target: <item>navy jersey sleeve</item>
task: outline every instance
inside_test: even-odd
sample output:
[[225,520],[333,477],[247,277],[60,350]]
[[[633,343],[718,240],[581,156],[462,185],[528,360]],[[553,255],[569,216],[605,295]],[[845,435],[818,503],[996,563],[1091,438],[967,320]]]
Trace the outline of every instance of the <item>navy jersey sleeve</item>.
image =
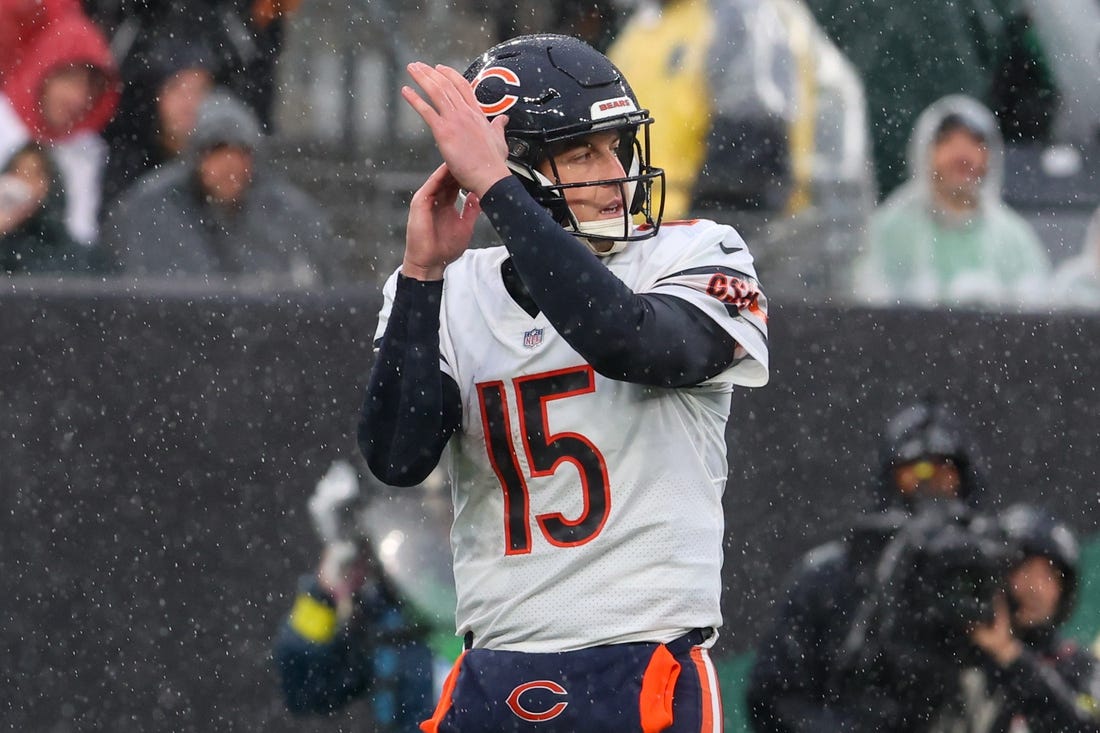
[[664,387],[695,385],[723,371],[734,360],[735,341],[726,331],[692,305],[676,297],[652,293],[636,294],[600,262],[583,243],[556,223],[548,213],[534,201],[514,176],[494,184],[482,199],[483,208],[513,258],[515,267],[535,302],[562,337],[602,375],[619,380]]
[[363,405],[358,432],[359,446],[372,473],[384,483],[399,486],[412,486],[424,480],[436,466],[448,439],[461,425],[461,399],[457,383],[440,370],[439,321],[442,281],[422,282],[398,275],[397,288],[389,318],[379,345]]

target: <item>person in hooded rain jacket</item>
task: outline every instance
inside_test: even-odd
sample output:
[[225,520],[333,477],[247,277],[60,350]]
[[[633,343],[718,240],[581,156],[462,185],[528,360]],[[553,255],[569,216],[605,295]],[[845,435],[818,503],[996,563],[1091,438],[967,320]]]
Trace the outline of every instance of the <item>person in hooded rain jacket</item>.
[[218,68],[216,54],[204,37],[193,37],[175,24],[165,24],[143,39],[140,52],[130,52],[122,66],[124,86],[117,114],[104,133],[110,152],[104,184],[104,209],[108,210],[126,188],[147,171],[176,159],[183,150],[196,122],[198,106],[215,87]]
[[1051,267],[1048,255],[1031,226],[1001,200],[1004,150],[1002,138],[991,112],[975,100],[962,94],[942,98],[920,114],[909,144],[910,180],[893,193],[871,216],[868,250],[855,262],[853,287],[856,298],[878,305],[909,305],[923,307],[963,305],[990,308],[1031,308],[1044,301]]
[[120,95],[117,70],[103,33],[85,16],[78,5],[60,0],[48,0],[37,13],[24,17],[18,49],[8,49],[0,63],[0,127],[0,160],[6,162],[32,142],[44,148],[57,171],[65,197],[65,224],[72,239],[90,249],[97,239],[102,177],[108,150],[100,134],[114,113]]
[[181,159],[139,178],[107,215],[104,238],[109,259],[127,276],[251,280],[262,283],[307,286],[325,282],[340,265],[331,258],[335,242],[325,214],[314,200],[264,165],[264,137],[255,116],[239,99],[220,89],[210,94],[201,104],[195,128]]

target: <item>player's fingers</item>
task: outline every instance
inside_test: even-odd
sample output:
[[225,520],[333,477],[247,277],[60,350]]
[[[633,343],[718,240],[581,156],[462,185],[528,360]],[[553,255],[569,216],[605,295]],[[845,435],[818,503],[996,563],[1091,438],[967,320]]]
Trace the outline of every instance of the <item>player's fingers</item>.
[[425,185],[437,190],[446,186],[453,177],[450,172],[445,163],[437,167],[430,175],[426,181]]
[[445,200],[449,203],[453,203],[458,196],[460,190],[460,186],[458,182],[445,164],[433,174],[434,182],[437,188],[438,196],[439,200]]
[[468,193],[465,198],[461,214],[463,220],[475,218],[481,213],[480,199],[475,193]]
[[454,68],[442,64],[435,67],[437,71],[450,81],[454,88],[459,94],[464,103],[473,109],[480,111],[480,107],[478,103],[471,84],[467,79]]
[[425,207],[431,207],[440,190],[443,180],[450,175],[446,169],[446,165],[442,164],[434,170],[414,194],[410,203],[410,208]]
[[408,73],[427,94],[440,114],[445,113],[447,109],[456,108],[462,103],[449,80],[434,68],[421,62],[412,62],[407,67]]
[[408,86],[402,86],[400,93],[405,100],[431,128],[438,121],[439,116],[435,109],[427,102],[420,97],[415,90]]

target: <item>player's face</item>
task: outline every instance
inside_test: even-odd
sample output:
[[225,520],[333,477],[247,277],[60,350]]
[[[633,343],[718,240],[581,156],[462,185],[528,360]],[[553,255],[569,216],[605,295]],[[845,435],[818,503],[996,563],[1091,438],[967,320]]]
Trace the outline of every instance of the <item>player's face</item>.
[[1049,622],[1057,612],[1062,590],[1062,576],[1056,566],[1047,558],[1040,556],[1034,556],[1027,559],[1013,570],[1009,576],[1009,587],[1016,605],[1014,620],[1019,627],[1028,628],[1043,625]]
[[[619,157],[620,134],[616,131],[606,131],[586,136],[570,142],[569,146],[540,165],[540,172],[552,181],[559,183],[579,183],[625,177],[625,172]],[[563,190],[566,201],[579,222],[616,218],[622,219],[625,215],[625,196],[622,185],[617,182],[603,185],[568,188]]]

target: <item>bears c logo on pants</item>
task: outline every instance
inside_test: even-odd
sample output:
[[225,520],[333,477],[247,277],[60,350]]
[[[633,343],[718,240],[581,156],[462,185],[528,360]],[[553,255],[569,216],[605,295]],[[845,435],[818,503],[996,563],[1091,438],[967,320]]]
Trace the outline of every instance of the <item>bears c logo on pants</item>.
[[533,690],[546,690],[556,695],[568,695],[567,691],[559,684],[550,680],[538,680],[522,684],[514,688],[507,699],[507,705],[517,717],[530,722],[541,722],[551,720],[557,717],[565,710],[569,703],[564,701],[560,701],[541,711],[532,710],[527,708],[521,699],[524,694]]
[[[515,72],[505,67],[499,66],[492,66],[481,71],[471,83],[476,96],[478,87],[487,79],[494,78],[502,80],[506,86],[520,87],[520,81]],[[502,93],[496,101],[488,102],[478,101],[479,107],[486,116],[491,116],[501,114],[515,105],[519,98],[517,95]]]

